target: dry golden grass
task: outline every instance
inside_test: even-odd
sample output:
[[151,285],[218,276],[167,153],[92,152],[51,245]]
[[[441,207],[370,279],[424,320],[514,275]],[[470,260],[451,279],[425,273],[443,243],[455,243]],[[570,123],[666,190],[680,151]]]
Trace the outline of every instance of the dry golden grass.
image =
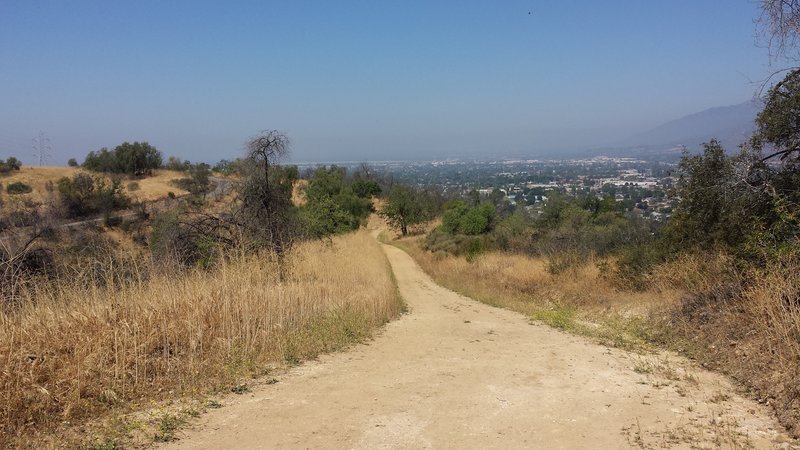
[[423,251],[420,237],[390,241],[408,252],[432,278],[444,286],[485,303],[514,310],[559,328],[596,338],[605,344],[640,349],[654,344],[672,349],[696,359],[709,368],[717,368],[751,389],[759,400],[773,405],[777,417],[795,437],[800,437],[800,387],[797,383],[800,369],[800,266],[776,267],[761,274],[737,271],[731,258],[721,253],[683,255],[661,266],[647,279],[649,288],[643,292],[620,291],[592,260],[580,267],[555,275],[547,273],[545,260],[498,252],[483,253],[468,263],[467,258]]
[[[0,183],[4,189],[9,183],[22,182],[31,186],[33,190],[31,193],[13,196],[22,199],[28,199],[40,203],[45,201],[47,197],[46,183],[50,182],[55,186],[61,177],[71,177],[82,171],[94,175],[98,174],[84,171],[80,168],[70,167],[42,166],[23,166],[19,171],[12,171],[10,176],[0,177]],[[185,177],[185,175],[179,172],[163,170],[156,170],[153,176],[141,179],[124,181],[123,186],[127,187],[129,181],[136,181],[139,185],[139,189],[132,192],[126,192],[134,198],[150,201],[165,198],[169,191],[181,196],[187,192],[170,184],[171,180]]]
[[305,191],[308,186],[308,180],[302,179],[296,181],[293,186],[291,198],[292,204],[295,206],[300,207],[304,206],[307,202],[306,191]]
[[263,373],[270,366],[300,361],[368,337],[374,328],[397,316],[403,307],[391,277],[387,260],[376,242],[365,231],[333,239],[332,243],[302,243],[288,255],[284,269],[288,276],[281,282],[276,262],[262,256],[239,257],[210,272],[199,271],[181,276],[162,274],[113,290],[64,285],[55,293],[29,293],[27,306],[0,316],[0,447],[21,443],[36,446],[35,432],[55,430],[64,420],[74,425],[133,404],[230,388],[238,379]]
[[[181,195],[188,194],[188,192],[171,184],[172,180],[186,177],[186,173],[164,170],[156,170],[153,175],[140,180],[136,180],[140,186],[139,190],[132,192],[128,192],[131,197],[149,201],[161,199],[167,197],[168,193],[172,192],[176,195]],[[127,186],[127,182],[123,184]]]
[[587,261],[585,265],[554,275],[547,272],[545,259],[496,251],[480,254],[470,262],[467,258],[433,253],[422,250],[420,246],[421,238],[413,237],[393,241],[410,253],[426,272],[443,285],[484,302],[530,314],[542,308],[563,307],[571,308],[582,307],[590,311],[605,311],[610,309],[626,315],[640,315],[645,312],[642,307],[643,303],[663,305],[674,303],[678,297],[675,290],[664,289],[657,295],[650,293],[620,292],[604,277],[595,261]]
[[3,191],[8,184],[16,182],[22,182],[32,187],[33,191],[28,194],[21,194],[14,197],[25,198],[38,202],[44,201],[46,197],[46,184],[51,181],[54,186],[61,177],[70,177],[79,172],[79,168],[67,167],[33,166],[22,166],[19,171],[12,171],[9,176],[4,176],[0,177],[0,181]]
[[[800,343],[800,267],[790,263],[783,267],[773,267],[763,273],[750,273],[746,281],[727,286],[723,284],[707,288],[689,296],[681,308],[673,311],[661,328],[661,338],[666,344],[695,358],[706,366],[723,371],[745,385],[756,399],[773,407],[777,417],[795,438],[800,438]],[[721,263],[712,259],[706,261],[711,266]]]
[[396,240],[391,242],[409,252],[418,264],[438,283],[461,294],[491,305],[513,310],[556,327],[594,338],[607,345],[637,350],[651,348],[646,338],[645,319],[654,308],[664,308],[678,301],[677,292],[646,293],[620,292],[603,276],[594,261],[554,276],[546,271],[546,262],[542,259],[498,252],[483,253],[469,261],[464,257],[428,252],[421,248],[421,236]]

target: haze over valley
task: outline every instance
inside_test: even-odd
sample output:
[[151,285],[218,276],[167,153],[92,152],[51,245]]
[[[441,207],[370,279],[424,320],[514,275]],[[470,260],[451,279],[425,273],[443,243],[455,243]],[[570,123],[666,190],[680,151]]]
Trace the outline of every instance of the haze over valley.
[[0,448],[19,449],[485,449],[489,448],[580,449],[800,449],[800,0],[548,1],[539,0],[406,2],[195,0],[116,2],[0,1]]

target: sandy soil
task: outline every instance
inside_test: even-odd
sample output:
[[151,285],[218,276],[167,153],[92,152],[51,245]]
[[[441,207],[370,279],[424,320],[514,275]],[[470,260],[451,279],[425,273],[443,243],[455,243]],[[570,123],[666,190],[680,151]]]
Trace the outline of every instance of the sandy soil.
[[528,320],[520,314],[484,305],[437,286],[402,250],[385,246],[402,294],[411,311],[388,326],[374,341],[291,369],[274,384],[264,384],[245,395],[225,398],[223,408],[206,413],[192,429],[179,433],[179,440],[164,446],[177,449],[334,448],[376,449],[385,448],[555,448],[586,449],[652,448],[790,448],[787,440],[762,406],[741,397],[723,377],[702,370],[677,356],[666,354],[644,356],[604,347]]

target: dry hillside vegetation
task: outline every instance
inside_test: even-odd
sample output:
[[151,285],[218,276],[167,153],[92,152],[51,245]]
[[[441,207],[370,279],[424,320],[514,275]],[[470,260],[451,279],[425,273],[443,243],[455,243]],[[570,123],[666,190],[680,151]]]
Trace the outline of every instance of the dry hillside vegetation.
[[308,187],[308,180],[299,180],[293,185],[291,197],[292,204],[299,207],[306,205],[308,200],[307,197],[306,190]]
[[547,272],[547,263],[544,259],[500,252],[486,252],[470,258],[426,251],[421,248],[421,236],[391,242],[410,253],[423,269],[439,283],[457,292],[489,304],[514,310],[561,329],[593,337],[606,345],[644,350],[654,345],[679,351],[704,365],[732,376],[760,402],[771,406],[782,424],[796,437],[800,436],[800,387],[796,384],[800,371],[800,278],[796,267],[772,268],[763,275],[753,274],[751,283],[743,283],[745,289],[720,287],[720,282],[735,273],[734,262],[722,254],[702,254],[686,255],[658,267],[647,279],[648,288],[643,291],[630,291],[619,287],[601,260],[588,261],[556,275]]
[[334,238],[330,240],[301,243],[290,251],[281,267],[266,254],[228,258],[210,271],[195,270],[179,277],[164,273],[143,277],[114,288],[76,285],[63,279],[54,290],[27,290],[20,308],[0,314],[0,448],[13,444],[40,446],[42,435],[67,426],[145,406],[148,402],[228,390],[244,378],[265,373],[272,366],[296,362],[368,337],[374,328],[397,316],[403,309],[384,255],[376,242],[364,231]]
[[[47,200],[48,192],[47,184],[51,183],[55,186],[61,177],[71,177],[80,172],[84,172],[81,168],[69,167],[41,166],[22,166],[19,171],[12,171],[9,176],[0,177],[0,183],[4,187],[10,183],[21,182],[32,187],[33,191],[28,194],[22,194],[17,197],[29,199],[36,202],[42,202]],[[187,192],[171,184],[172,180],[182,178],[186,175],[180,172],[165,170],[156,170],[152,176],[136,180],[140,188],[132,192],[126,192],[132,197],[142,200],[152,201],[166,197],[169,191],[181,196]],[[87,172],[94,176],[104,176],[101,174]],[[122,186],[128,186],[127,182]]]
[[420,266],[439,283],[461,294],[491,305],[507,308],[544,321],[559,328],[599,337],[604,341],[617,347],[634,348],[647,347],[640,322],[647,312],[646,306],[663,308],[677,301],[678,293],[672,289],[661,293],[655,297],[651,294],[631,292],[621,293],[600,276],[600,272],[595,264],[588,264],[554,275],[547,272],[547,262],[543,259],[496,251],[484,253],[470,259],[441,252],[434,253],[423,250],[420,246],[420,238],[409,238],[393,242],[411,254]]

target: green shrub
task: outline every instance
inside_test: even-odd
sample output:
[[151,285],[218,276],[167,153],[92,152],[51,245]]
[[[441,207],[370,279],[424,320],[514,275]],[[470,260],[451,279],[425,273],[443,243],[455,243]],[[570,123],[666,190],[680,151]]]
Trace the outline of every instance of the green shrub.
[[32,187],[22,182],[14,182],[8,184],[6,190],[10,195],[26,194],[32,192]]
[[375,180],[355,179],[352,184],[351,187],[355,195],[361,198],[368,198],[379,195],[382,191],[380,185]]
[[495,206],[489,203],[483,203],[477,206],[469,207],[463,200],[455,200],[445,205],[442,222],[442,230],[448,233],[453,234],[479,235],[489,231],[491,223],[495,213]]
[[9,173],[14,170],[19,171],[21,167],[21,163],[16,157],[10,157],[5,160],[0,160],[0,175],[4,175]]
[[466,258],[468,262],[472,262],[479,254],[483,252],[486,248],[482,239],[478,238],[472,238],[467,242],[466,251]]
[[451,234],[447,232],[440,226],[435,229],[427,236],[422,245],[425,250],[435,253],[445,253],[453,255],[466,255],[470,260],[479,254],[489,249],[490,246],[485,236],[469,236],[462,234]]
[[369,197],[377,185],[373,186],[369,184],[357,183],[364,180],[357,180],[349,186],[346,177],[346,169],[335,166],[318,168],[311,176],[306,191],[307,204],[299,210],[299,216],[304,230],[307,236],[317,238],[332,234],[341,233],[357,229],[365,223],[373,208]]
[[195,217],[185,216],[183,211],[172,211],[157,216],[153,222],[150,238],[150,248],[155,261],[163,265],[184,268],[196,267],[206,269],[214,266],[226,249],[230,250],[231,241],[215,233],[215,226],[220,223],[215,221],[209,222],[206,217]]
[[129,199],[122,191],[120,179],[113,179],[110,184],[102,177],[94,177],[80,172],[71,178],[65,177],[61,178],[58,183],[58,189],[61,195],[61,202],[71,216],[78,217],[101,212],[108,214],[114,210],[129,206]]
[[619,287],[628,289],[639,290],[645,290],[647,287],[647,279],[657,265],[666,261],[667,255],[655,245],[640,245],[627,248],[621,251],[613,271],[612,279]]

